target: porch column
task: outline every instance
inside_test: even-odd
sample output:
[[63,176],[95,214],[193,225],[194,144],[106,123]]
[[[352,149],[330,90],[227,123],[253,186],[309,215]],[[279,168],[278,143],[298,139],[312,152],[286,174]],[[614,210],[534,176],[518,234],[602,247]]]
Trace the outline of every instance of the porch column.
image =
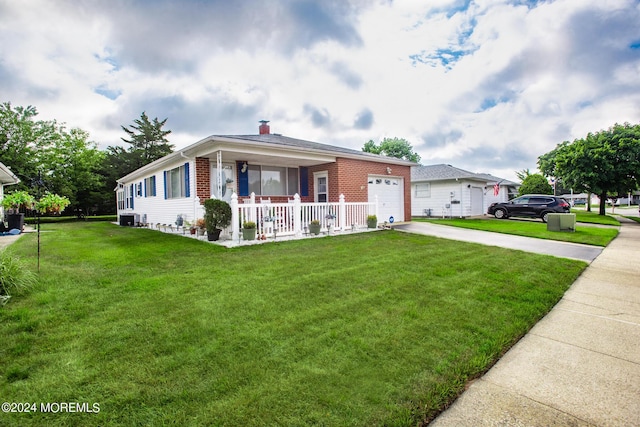
[[216,198],[222,198],[222,189],[223,185],[222,180],[222,153],[223,152],[219,151],[216,154],[216,168],[217,166],[216,173]]
[[236,193],[234,192],[231,197],[231,204],[230,204],[232,212],[232,241],[239,240],[239,230],[240,226],[239,219],[239,211],[238,198]]
[[250,197],[250,205],[252,206],[250,210],[250,221],[255,222],[256,224],[258,223],[258,219],[255,206],[255,192],[251,192]]
[[302,229],[301,206],[300,196],[297,192],[294,196],[293,210],[294,224],[294,232],[297,237],[302,237]]
[[346,228],[346,207],[345,198],[344,194],[340,194],[339,199],[339,228],[342,233]]

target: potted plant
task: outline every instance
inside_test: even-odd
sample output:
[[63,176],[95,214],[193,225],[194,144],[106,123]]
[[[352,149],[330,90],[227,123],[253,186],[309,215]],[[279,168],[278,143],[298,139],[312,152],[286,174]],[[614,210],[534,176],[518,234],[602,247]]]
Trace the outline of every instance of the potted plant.
[[317,235],[320,233],[321,225],[319,220],[312,220],[309,224],[309,232],[312,234]]
[[367,227],[370,228],[376,228],[377,226],[377,216],[375,215],[368,215],[367,220]]
[[70,204],[70,200],[66,196],[61,196],[47,192],[35,205],[36,208],[39,212],[49,214],[58,214],[66,208]]
[[204,202],[205,214],[205,219],[208,241],[218,241],[223,228],[227,227],[230,225],[232,217],[232,211],[229,204],[219,199],[209,199]]
[[17,229],[22,231],[24,227],[24,213],[20,213],[20,209],[32,209],[34,204],[35,200],[27,191],[16,191],[15,192],[5,195],[2,201],[2,206],[9,211],[7,216],[9,229]]
[[195,221],[195,230],[197,231],[197,235],[199,236],[203,236],[206,229],[206,223],[204,219],[205,218],[200,218]]
[[243,223],[242,232],[244,241],[245,240],[255,240],[256,234],[256,223],[251,221],[247,221]]

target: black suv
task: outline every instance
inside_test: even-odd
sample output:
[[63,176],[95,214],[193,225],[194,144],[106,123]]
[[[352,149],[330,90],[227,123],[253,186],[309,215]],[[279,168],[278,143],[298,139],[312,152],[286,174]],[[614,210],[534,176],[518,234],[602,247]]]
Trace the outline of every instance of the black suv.
[[524,195],[506,202],[494,203],[489,206],[487,214],[493,215],[498,219],[506,219],[510,217],[524,217],[541,218],[543,222],[547,223],[547,215],[550,213],[569,213],[570,209],[570,205],[564,198],[547,195]]

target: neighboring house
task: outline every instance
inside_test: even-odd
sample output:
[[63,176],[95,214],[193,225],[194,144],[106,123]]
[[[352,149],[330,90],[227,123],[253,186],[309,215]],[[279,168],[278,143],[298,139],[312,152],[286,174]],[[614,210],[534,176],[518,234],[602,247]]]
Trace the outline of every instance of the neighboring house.
[[412,216],[468,217],[486,214],[489,204],[496,202],[503,202],[515,197],[519,184],[487,174],[475,173],[444,164],[412,167],[411,182]]
[[257,202],[266,201],[277,203],[293,202],[294,195],[299,194],[301,203],[336,203],[343,194],[345,202],[372,202],[377,199],[378,222],[388,221],[391,216],[397,221],[411,221],[411,168],[415,163],[400,159],[366,153],[360,151],[272,134],[266,121],[262,121],[257,135],[213,135],[155,161],[119,179],[116,188],[118,217],[130,215],[144,223],[174,224],[179,214],[188,222],[204,216],[203,204],[206,199],[215,198],[231,201],[231,195],[236,193],[240,205],[249,202],[251,194],[255,194]]
[[[20,181],[10,169],[2,163],[0,163],[0,201],[4,198],[4,186],[9,185],[13,185],[19,183]],[[4,218],[4,210],[0,204],[0,218]]]

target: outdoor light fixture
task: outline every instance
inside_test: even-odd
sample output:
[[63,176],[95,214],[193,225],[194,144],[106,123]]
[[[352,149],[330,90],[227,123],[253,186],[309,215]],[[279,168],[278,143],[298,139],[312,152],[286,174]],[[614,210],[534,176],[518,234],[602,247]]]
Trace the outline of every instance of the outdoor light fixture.
[[390,167],[388,167],[386,168],[387,174],[391,174],[392,170]]
[[241,169],[241,173],[245,173],[246,172],[248,167],[247,162],[244,162]]

